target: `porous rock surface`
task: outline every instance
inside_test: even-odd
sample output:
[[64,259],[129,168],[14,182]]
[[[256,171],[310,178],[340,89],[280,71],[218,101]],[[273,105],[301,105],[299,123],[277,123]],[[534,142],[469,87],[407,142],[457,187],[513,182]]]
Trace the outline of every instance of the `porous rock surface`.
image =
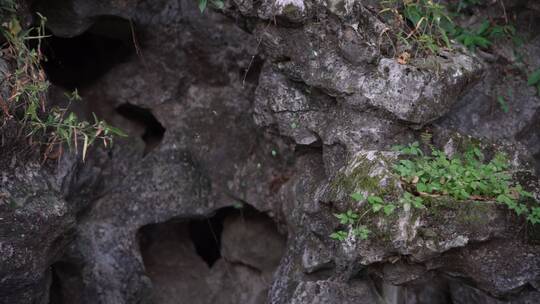
[[[534,171],[540,147],[537,131],[539,98],[522,82],[511,83],[515,91],[510,113],[503,114],[488,94],[498,86],[509,85],[500,72],[503,67],[457,47],[454,51],[401,65],[391,56],[391,44],[380,36],[386,27],[370,1],[226,1],[222,11],[210,9],[201,15],[194,0],[155,0],[97,1],[69,0],[63,1],[32,1],[32,9],[48,17],[48,28],[55,37],[76,37],[86,32],[115,38],[117,27],[99,30],[112,16],[130,21],[127,35],[132,37],[134,52],[104,71],[100,77],[79,87],[87,106],[74,109],[83,113],[95,112],[132,136],[117,139],[111,149],[94,148],[84,163],[65,153],[56,170],[40,168],[39,164],[8,161],[2,153],[0,303],[173,303],[180,298],[193,303],[430,303],[534,303],[540,296],[540,247],[522,221],[494,202],[458,205],[442,204],[435,215],[405,209],[389,219],[369,218],[369,224],[377,228],[377,234],[364,242],[351,235],[342,244],[328,237],[338,226],[334,213],[357,207],[349,197],[352,192],[381,192],[396,199],[403,191],[391,167],[397,156],[390,146],[419,139],[419,129],[432,131],[434,143],[452,152],[471,135],[506,146],[520,172]],[[221,209],[246,204],[271,217],[225,216],[220,234],[220,258],[210,267],[195,252],[188,226],[191,220],[219,217]],[[538,36],[527,42],[524,48],[537,63]],[[515,10],[539,22],[535,8],[521,5]],[[529,177],[532,191],[539,195],[537,177]],[[141,110],[155,120],[135,118]]]

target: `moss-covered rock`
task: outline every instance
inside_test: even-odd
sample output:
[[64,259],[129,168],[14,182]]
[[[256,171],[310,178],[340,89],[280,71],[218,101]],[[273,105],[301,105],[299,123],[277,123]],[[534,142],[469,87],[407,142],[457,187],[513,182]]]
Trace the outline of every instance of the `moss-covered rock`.
[[336,173],[336,175],[330,179],[329,183],[325,188],[325,195],[324,200],[339,202],[350,200],[350,195],[354,193],[362,193],[364,196],[373,195],[379,196],[386,199],[393,200],[397,199],[401,193],[401,189],[399,179],[392,171],[392,162],[396,159],[397,154],[392,152],[372,151],[361,151],[353,156],[349,164]]

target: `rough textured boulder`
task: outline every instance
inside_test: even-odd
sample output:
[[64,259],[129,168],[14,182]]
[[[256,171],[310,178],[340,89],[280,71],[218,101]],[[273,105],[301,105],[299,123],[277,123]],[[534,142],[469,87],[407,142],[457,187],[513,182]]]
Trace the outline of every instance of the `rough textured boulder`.
[[50,265],[61,256],[68,243],[72,239],[75,226],[75,213],[66,201],[63,183],[68,181],[72,166],[66,163],[61,165],[57,171],[42,167],[39,162],[27,159],[19,149],[19,154],[5,153],[0,165],[2,173],[0,191],[0,275],[1,279],[0,298],[4,303],[48,303],[48,293],[51,280]]

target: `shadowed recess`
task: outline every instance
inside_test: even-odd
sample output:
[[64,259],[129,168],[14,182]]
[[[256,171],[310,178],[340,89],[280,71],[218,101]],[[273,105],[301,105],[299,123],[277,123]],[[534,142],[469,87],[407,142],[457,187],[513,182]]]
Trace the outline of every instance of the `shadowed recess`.
[[42,63],[49,80],[54,84],[69,90],[79,89],[91,84],[102,76],[116,64],[127,62],[135,51],[135,47],[132,39],[134,30],[132,24],[126,19],[111,16],[98,18],[96,23],[81,35],[70,38],[59,37],[47,32],[51,36],[43,40],[41,50],[46,59]]
[[179,303],[206,304],[210,303],[231,304],[241,303],[248,304],[265,304],[275,270],[278,266],[285,247],[285,238],[277,230],[275,223],[266,215],[246,205],[240,208],[227,207],[219,210],[209,217],[172,221],[144,226],[138,231],[139,243],[147,277],[151,279],[153,288],[152,303],[170,304]]
[[166,130],[156,118],[152,113],[151,110],[127,103],[123,104],[116,108],[116,112],[125,118],[129,120],[139,126],[145,129],[141,137],[146,144],[144,154],[145,155],[153,149],[158,146],[162,139]]

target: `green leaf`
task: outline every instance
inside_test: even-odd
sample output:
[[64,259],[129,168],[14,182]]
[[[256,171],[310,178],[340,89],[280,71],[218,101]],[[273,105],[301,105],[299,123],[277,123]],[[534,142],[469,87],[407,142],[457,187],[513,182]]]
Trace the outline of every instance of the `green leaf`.
[[387,216],[392,214],[394,211],[396,207],[392,204],[389,204],[384,206],[383,211]]
[[351,193],[350,197],[357,202],[361,202],[361,201],[365,200],[365,196],[362,193],[356,192],[352,194]]
[[528,76],[527,84],[533,86],[531,85],[535,85],[540,84],[540,69],[538,69],[532,73]]
[[368,228],[364,226],[361,226],[352,230],[353,234],[363,240],[364,240],[368,239],[369,235],[371,232]]
[[380,211],[383,207],[383,205],[382,204],[374,203],[372,206],[372,210],[376,213]]
[[497,202],[503,203],[509,205],[513,203],[513,200],[509,197],[503,194],[501,194],[496,197]]
[[421,209],[426,207],[423,204],[423,199],[420,197],[416,197],[412,202],[414,207],[418,209]]
[[426,184],[422,183],[418,183],[417,186],[417,190],[420,192],[427,192],[427,188]]
[[479,47],[485,48],[489,47],[492,43],[491,41],[484,37],[478,36],[473,36],[473,40],[472,41],[474,46],[481,46]]
[[335,232],[330,235],[330,238],[341,241],[344,241],[347,237],[348,233],[345,231],[340,230]]
[[479,28],[476,31],[476,32],[478,35],[482,35],[486,33],[490,26],[490,23],[486,18],[481,24]]
[[358,215],[352,211],[350,210],[349,209],[346,213],[334,214],[334,216],[340,220],[340,223],[345,225],[350,224],[354,224],[358,218]]
[[359,216],[357,216],[359,215],[350,210],[348,210],[346,214],[349,219],[354,219],[352,220],[358,219]]
[[527,215],[527,220],[533,224],[540,224],[540,207],[532,207],[530,212],[528,216]]
[[378,196],[369,196],[367,199],[370,204],[383,204],[384,202],[382,198]]
[[199,0],[199,4],[198,6],[201,13],[203,13],[206,8],[207,4],[207,0]]
[[514,210],[518,216],[523,214],[527,213],[528,209],[526,205],[524,204],[516,204],[516,208],[515,206]]
[[535,199],[533,198],[535,198],[533,194],[524,190],[520,189],[518,191],[520,195],[526,197]]
[[419,10],[417,6],[413,4],[412,4],[405,6],[404,13],[405,17],[415,25],[415,27],[419,25],[418,24],[422,18],[422,15]]

